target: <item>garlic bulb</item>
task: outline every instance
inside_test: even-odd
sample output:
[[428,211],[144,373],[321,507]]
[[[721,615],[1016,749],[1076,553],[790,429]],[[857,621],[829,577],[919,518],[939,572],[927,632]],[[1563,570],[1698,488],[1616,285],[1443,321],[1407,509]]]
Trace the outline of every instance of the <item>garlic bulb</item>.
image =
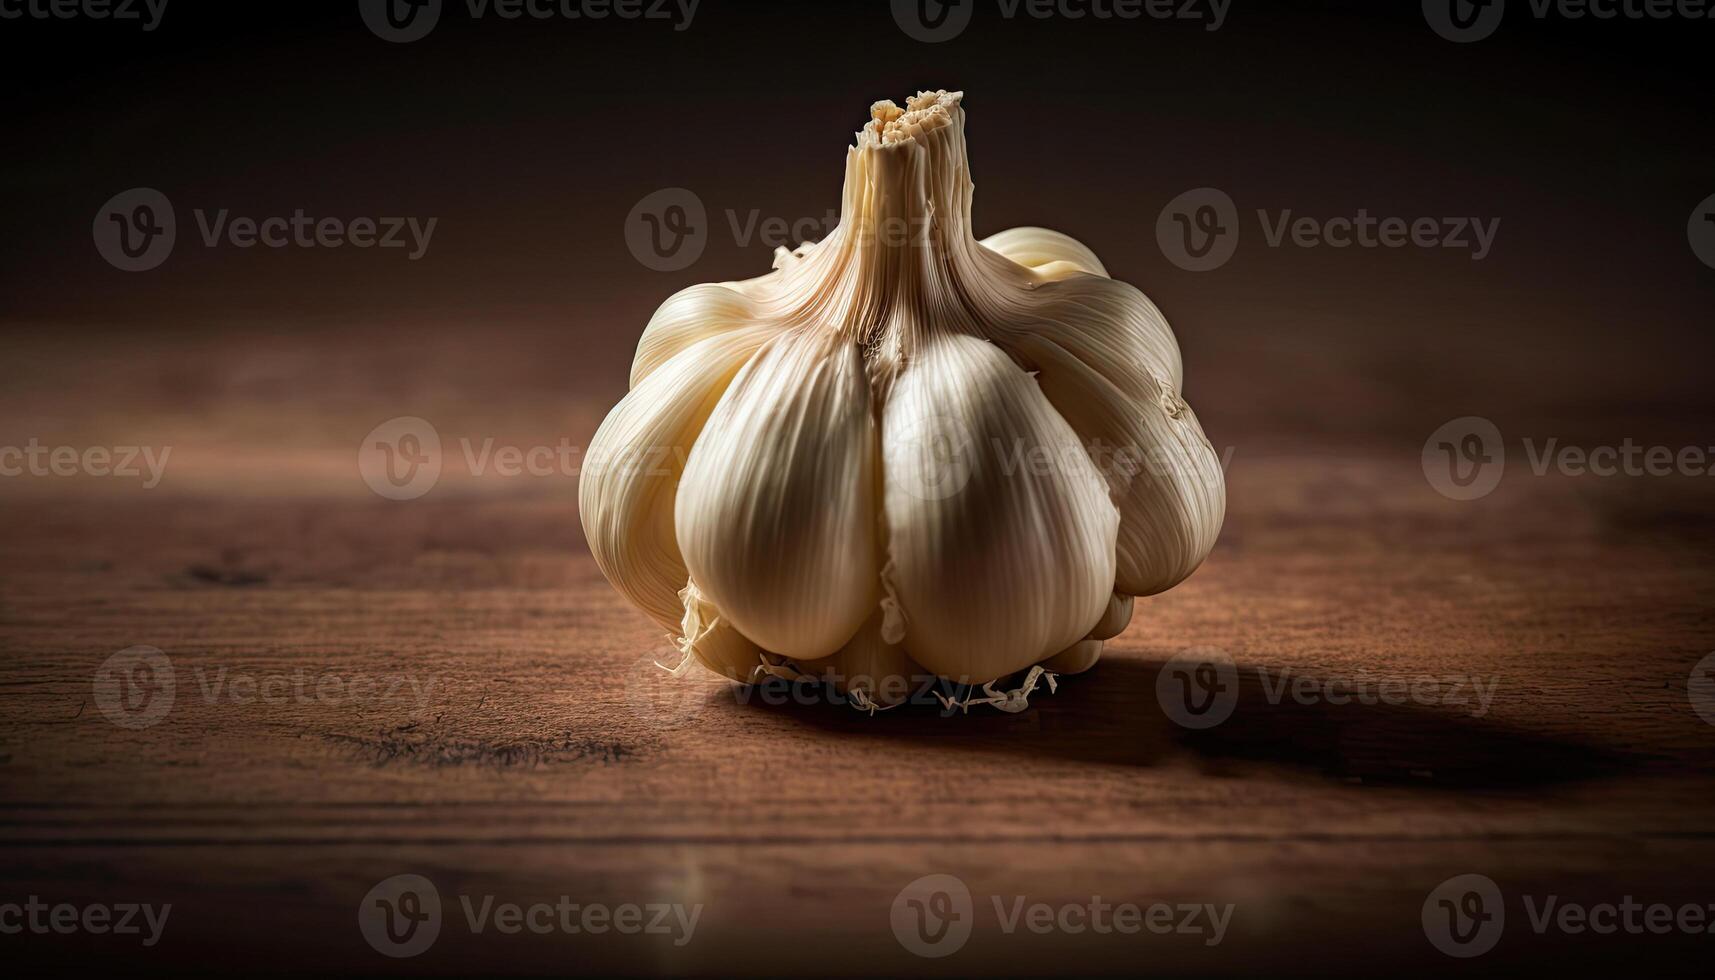
[[1134,597],[1159,593],[1187,577],[1211,550],[1223,520],[1225,499],[1220,463],[1183,396],[1182,366],[1175,338],[1157,308],[1135,288],[1112,280],[1089,249],[1057,232],[1021,227],[978,241],[973,236],[961,93],[936,92],[877,105],[847,156],[841,224],[820,242],[778,252],[773,273],[752,280],[693,286],[663,303],[639,341],[628,395],[612,410],[589,448],[579,494],[585,534],[601,571],[626,598],[674,633],[688,658],[742,682],[762,671],[826,675],[870,705],[898,703],[912,674],[983,685],[1039,665],[1058,674],[1086,671],[1130,620]]

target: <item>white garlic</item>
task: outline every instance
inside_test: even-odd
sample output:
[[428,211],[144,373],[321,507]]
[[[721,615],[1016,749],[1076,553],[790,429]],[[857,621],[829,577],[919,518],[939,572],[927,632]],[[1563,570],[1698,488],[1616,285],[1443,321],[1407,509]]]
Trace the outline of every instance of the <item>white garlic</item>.
[[[1179,348],[1161,312],[1135,288],[1112,280],[1088,248],[1057,232],[1025,227],[975,240],[960,93],[922,92],[902,108],[880,101],[848,154],[841,223],[824,241],[777,253],[775,271],[758,279],[690,287],[663,303],[639,341],[629,393],[609,415],[590,446],[579,495],[586,537],[601,570],[626,598],[670,630],[690,657],[738,681],[762,671],[831,676],[866,705],[898,703],[911,673],[979,686],[1037,666],[1065,674],[1087,670],[1132,617],[1133,596],[1157,594],[1187,577],[1211,551],[1223,520],[1225,497],[1220,463],[1185,400]],[[989,693],[1014,708],[1036,687],[1037,671],[1017,691]]]

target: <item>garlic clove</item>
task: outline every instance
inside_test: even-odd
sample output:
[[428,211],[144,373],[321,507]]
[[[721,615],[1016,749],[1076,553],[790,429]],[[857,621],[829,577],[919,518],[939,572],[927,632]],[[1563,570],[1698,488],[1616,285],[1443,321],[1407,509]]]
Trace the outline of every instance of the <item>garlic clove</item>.
[[734,380],[690,453],[676,502],[675,527],[687,569],[706,597],[741,632],[766,650],[793,659],[816,659],[835,653],[851,639],[878,603],[879,566],[875,530],[878,449],[869,382],[857,347],[832,333],[784,334],[768,344]]
[[1089,670],[1099,661],[1103,646],[1101,640],[1087,639],[1075,644],[1045,661],[1041,666],[1048,671],[1064,675],[1075,675]]
[[1053,409],[1034,380],[992,344],[968,336],[944,335],[931,342],[897,380],[883,414],[886,526],[892,563],[890,584],[905,615],[904,646],[912,658],[939,675],[965,683],[984,683],[1023,669],[1085,637],[1105,611],[1113,589],[1118,513],[1076,433]]
[[1122,391],[1080,359],[1046,338],[1030,336],[1013,339],[1020,357],[1036,367],[1042,391],[1085,443],[1110,486],[1121,516],[1117,547],[1117,591],[1131,595],[1154,595],[1171,587],[1192,573],[1212,549],[1224,519],[1225,494],[1220,462],[1188,406],[1161,380],[1139,371],[1129,392]]
[[621,594],[665,628],[677,629],[683,612],[678,592],[686,586],[687,574],[674,531],[675,490],[688,453],[727,386],[760,346],[748,334],[732,333],[697,342],[662,365],[622,399],[602,423],[587,449],[579,485],[579,510],[586,540],[600,569]]
[[1116,592],[1110,598],[1107,609],[1102,618],[1091,631],[1088,638],[1092,640],[1106,640],[1117,636],[1124,632],[1132,617],[1134,606],[1134,597],[1128,594]]
[[741,683],[752,683],[757,670],[763,663],[765,652],[720,616],[717,608],[705,598],[694,582],[689,582],[679,595],[682,601],[682,617],[679,627],[679,644],[682,652],[708,669]]
[[1098,257],[1084,245],[1071,237],[1045,228],[1026,226],[1006,230],[981,240],[979,244],[1018,264],[1034,270],[1039,275],[1052,280],[1062,279],[1077,273],[1086,273],[1104,278],[1109,275]]
[[640,338],[632,366],[630,384],[633,389],[664,363],[694,343],[725,332],[738,332],[753,336],[757,348],[780,329],[770,322],[759,320],[756,302],[752,298],[722,284],[701,284],[684,289],[672,296],[658,308]]
[[885,708],[904,703],[929,676],[923,667],[913,661],[901,646],[885,642],[882,636],[883,613],[878,609],[843,648],[827,658],[796,664],[802,673],[832,681],[837,691],[859,703],[858,691],[870,702]]
[[1136,288],[1122,282],[1090,276],[1075,276],[1010,295],[1009,303],[985,310],[984,324],[990,338],[999,341],[1022,336],[1039,336],[1062,346],[1127,392],[1142,378],[1167,379],[1176,390],[1183,390],[1183,364],[1176,338],[1161,311]]

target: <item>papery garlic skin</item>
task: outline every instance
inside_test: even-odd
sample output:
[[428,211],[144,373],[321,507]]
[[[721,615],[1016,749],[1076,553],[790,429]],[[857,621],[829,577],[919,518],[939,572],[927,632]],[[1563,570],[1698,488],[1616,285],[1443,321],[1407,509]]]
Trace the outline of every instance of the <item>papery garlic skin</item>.
[[[755,279],[690,287],[663,303],[639,342],[628,395],[603,424],[589,450],[579,496],[586,537],[602,571],[628,599],[675,632],[687,654],[730,678],[745,679],[746,668],[828,675],[870,705],[891,703],[877,675],[928,674],[963,684],[985,684],[1037,665],[1068,674],[1088,669],[1131,618],[1134,596],[1157,594],[1187,577],[1210,553],[1225,515],[1220,461],[1186,403],[1178,344],[1160,311],[1133,287],[1113,281],[1091,250],[1065,235],[1039,228],[1016,228],[977,242],[970,229],[971,194],[960,93],[924,92],[901,107],[879,102],[848,154],[841,223],[823,242],[777,253],[774,272]],[[640,454],[665,462],[640,473],[632,468]]]

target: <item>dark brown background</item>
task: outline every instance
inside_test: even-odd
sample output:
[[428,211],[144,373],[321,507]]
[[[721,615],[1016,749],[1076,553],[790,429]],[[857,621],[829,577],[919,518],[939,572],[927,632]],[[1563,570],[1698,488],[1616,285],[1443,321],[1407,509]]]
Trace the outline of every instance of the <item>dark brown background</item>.
[[[1509,893],[1708,903],[1715,734],[1687,705],[1686,675],[1714,647],[1708,479],[1531,478],[1519,463],[1490,497],[1461,505],[1434,494],[1418,468],[1423,439],[1455,415],[1492,418],[1509,440],[1708,445],[1715,405],[1707,382],[1715,276],[1686,246],[1690,210],[1715,190],[1704,23],[1539,22],[1514,11],[1495,38],[1461,47],[1434,36],[1414,3],[1235,2],[1227,24],[1002,20],[987,3],[958,41],[928,47],[902,35],[884,4],[704,2],[686,33],[659,22],[470,22],[456,4],[427,40],[398,47],[372,37],[349,5],[172,3],[158,32],[84,22],[0,22],[8,152],[0,157],[0,443],[172,445],[168,479],[156,491],[102,479],[0,479],[0,780],[4,895],[176,903],[162,947],[148,951],[76,937],[0,937],[0,949],[45,963],[174,968],[822,973],[1121,971],[1439,972],[1454,964],[1428,946],[1416,916],[1426,893],[1453,873],[1488,873]],[[979,233],[1038,223],[1074,234],[1167,311],[1185,350],[1188,394],[1216,446],[1233,450],[1228,525],[1210,563],[1183,587],[1147,603],[1101,667],[1021,718],[947,719],[740,707],[716,688],[639,708],[630,683],[661,639],[600,580],[581,544],[573,478],[471,477],[453,443],[582,444],[621,392],[636,337],[657,303],[681,286],[765,271],[771,248],[733,242],[724,212],[816,219],[836,200],[844,149],[871,101],[928,87],[966,90]],[[401,967],[371,953],[351,920],[368,886],[400,871],[435,877],[444,895],[707,902],[701,942],[684,954],[651,946],[455,936]],[[928,870],[960,874],[979,895],[1238,902],[1234,934],[1215,951],[1181,939],[1088,943],[986,934],[938,964],[907,957],[886,927],[892,895]],[[1192,644],[1225,648],[1243,665],[1326,677],[1482,674],[1501,681],[1493,714],[1269,704],[1253,683],[1229,725],[1197,735],[1168,723],[1152,700],[1160,663]],[[111,652],[144,642],[192,670],[417,673],[439,682],[436,704],[205,705],[186,678],[170,719],[139,734],[108,726],[89,703],[91,673]],[[200,248],[190,209],[267,214],[439,217],[430,253]],[[1249,217],[1256,208],[1314,214],[1501,218],[1494,253],[1266,248]],[[431,418],[450,446],[443,484],[418,502],[380,501],[358,479],[353,453],[371,426],[400,414]],[[160,270],[124,275],[102,262],[88,234],[97,207],[130,186],[159,187],[179,207],[179,250]],[[1248,221],[1236,258],[1212,274],[1180,272],[1155,247],[1156,215],[1179,192],[1208,184],[1230,192]],[[1476,967],[1696,962],[1710,937],[1534,937],[1515,901],[1506,939]],[[680,273],[646,270],[626,251],[621,224],[643,195],[673,185],[696,190],[717,221],[703,259]]]
[[[1237,3],[1218,33],[1184,22],[1002,19],[987,2],[958,40],[927,46],[905,38],[884,3],[703,3],[688,32],[657,22],[473,21],[455,4],[429,38],[407,46],[379,43],[344,5],[286,5],[265,12],[178,0],[154,34],[85,22],[6,22],[1,63],[11,100],[0,282],[7,331],[22,343],[119,335],[216,343],[260,337],[334,361],[382,348],[404,377],[423,348],[480,333],[491,356],[519,352],[541,397],[614,399],[637,333],[658,301],[679,286],[765,270],[771,246],[736,246],[721,219],[702,261],[678,274],[644,270],[622,246],[621,223],[636,200],[663,186],[694,189],[713,213],[818,218],[835,202],[845,146],[873,100],[940,86],[967,90],[980,232],[1037,222],[1072,233],[1159,302],[1180,330],[1200,413],[1220,436],[1302,439],[1414,436],[1457,414],[1490,415],[1501,425],[1612,439],[1671,426],[1681,442],[1707,429],[1712,278],[1685,245],[1689,211],[1710,193],[1709,93],[1696,66],[1708,40],[1704,23],[1538,21],[1516,11],[1493,38],[1471,45],[1448,44],[1429,30],[1415,3]],[[89,246],[89,218],[112,193],[154,185],[176,202],[188,239],[193,206],[256,215],[412,214],[442,219],[429,256],[413,264],[396,252],[181,248],[151,275],[118,275]],[[1454,252],[1264,248],[1253,221],[1232,264],[1206,276],[1177,271],[1154,246],[1154,219],[1172,196],[1198,185],[1224,188],[1240,206],[1315,215],[1479,216],[1503,222],[1493,256],[1477,264]],[[171,392],[199,384],[188,369],[170,379]]]

